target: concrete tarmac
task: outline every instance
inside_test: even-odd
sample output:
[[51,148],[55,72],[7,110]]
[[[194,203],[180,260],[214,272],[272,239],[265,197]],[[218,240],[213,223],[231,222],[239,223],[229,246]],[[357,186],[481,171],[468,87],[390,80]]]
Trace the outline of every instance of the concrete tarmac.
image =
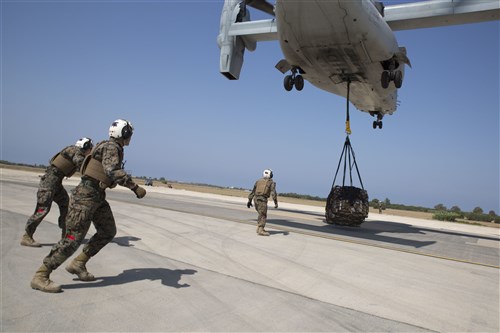
[[[58,210],[56,204],[33,236],[44,245],[40,248],[27,248],[19,244],[27,219],[34,209],[36,192],[39,180],[37,173],[0,169],[1,237],[1,332],[344,332],[500,332],[499,277],[500,240],[499,229],[485,227],[373,214],[357,229],[324,224],[323,208],[281,203],[279,209],[270,209],[268,219],[269,237],[256,236],[256,210],[246,208],[246,199],[147,186],[148,195],[139,201],[130,190],[118,187],[107,191],[108,199],[114,213],[118,231],[114,240],[88,262],[87,267],[98,279],[93,282],[81,282],[63,269],[69,260],[51,274],[51,279],[63,287],[63,293],[49,294],[31,289],[29,285],[33,275],[61,234],[57,224]],[[80,181],[75,177],[63,182],[68,191]],[[96,231],[91,227],[87,239]]]

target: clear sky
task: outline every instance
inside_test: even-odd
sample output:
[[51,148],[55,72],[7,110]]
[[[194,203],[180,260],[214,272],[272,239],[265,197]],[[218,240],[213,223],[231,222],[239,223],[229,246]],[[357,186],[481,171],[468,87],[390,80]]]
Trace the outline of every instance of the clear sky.
[[[2,0],[1,5],[1,159],[17,163],[44,164],[58,151],[83,136],[90,136],[95,142],[106,139],[111,122],[119,117],[132,121],[135,131],[131,145],[125,149],[126,168],[135,176],[164,177],[171,180],[250,188],[265,168],[273,168],[278,192],[292,192],[327,197],[345,139],[345,99],[318,89],[306,82],[304,90],[287,92],[283,88],[283,75],[273,67],[282,57],[278,41],[260,43],[255,52],[246,52],[240,81],[229,81],[219,73],[219,51],[216,41],[223,1],[44,1]],[[398,43],[407,49],[413,68],[407,68],[403,86],[399,91],[400,106],[393,115],[384,117],[384,129],[372,130],[373,118],[351,106],[351,139],[365,188],[371,197],[403,204],[433,207],[440,202],[449,208],[455,205],[468,212],[477,206],[500,213],[499,200],[499,21],[477,24],[397,32]],[[263,18],[253,10],[252,18]]]

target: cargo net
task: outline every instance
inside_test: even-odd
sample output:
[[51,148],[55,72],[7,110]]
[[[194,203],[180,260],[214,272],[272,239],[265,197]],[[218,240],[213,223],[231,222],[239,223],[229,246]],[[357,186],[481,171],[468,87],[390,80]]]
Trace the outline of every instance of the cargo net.
[[[334,179],[330,193],[327,199],[326,207],[325,211],[326,223],[347,226],[360,226],[368,215],[369,205],[368,192],[364,189],[356,161],[354,152],[350,143],[349,136],[347,136]],[[334,184],[343,161],[343,173],[342,186]],[[361,188],[354,187],[352,175],[353,167],[355,167]],[[347,174],[349,177],[350,186],[345,185]]]

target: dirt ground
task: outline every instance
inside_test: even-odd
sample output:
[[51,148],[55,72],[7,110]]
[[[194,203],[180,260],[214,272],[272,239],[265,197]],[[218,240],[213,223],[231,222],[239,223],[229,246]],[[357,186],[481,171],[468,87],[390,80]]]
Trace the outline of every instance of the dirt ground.
[[[212,186],[199,185],[183,183],[171,182],[165,184],[159,181],[154,181],[153,185],[156,187],[165,187],[170,186],[175,189],[181,189],[190,191],[215,194],[238,197],[248,197],[249,191],[239,189],[223,188]],[[389,209],[384,209],[383,214],[406,217],[425,219],[432,220],[432,213]],[[323,207],[325,206],[325,202],[321,201],[300,199],[287,197],[280,197],[278,192],[279,201],[289,203]],[[4,164],[0,163],[0,168],[7,168],[35,172],[43,172],[42,168]],[[496,228],[500,228],[500,224],[475,221],[462,221],[459,223],[478,224]],[[144,179],[134,179],[135,182],[141,185],[144,185],[145,181]],[[378,209],[370,208],[370,213],[378,213]],[[78,173],[73,177],[79,177]]]

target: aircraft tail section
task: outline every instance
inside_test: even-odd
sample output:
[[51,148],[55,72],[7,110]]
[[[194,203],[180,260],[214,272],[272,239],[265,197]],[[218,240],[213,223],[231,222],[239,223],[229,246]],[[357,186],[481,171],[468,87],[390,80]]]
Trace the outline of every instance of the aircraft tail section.
[[236,0],[225,0],[221,16],[220,29],[217,39],[218,45],[220,49],[220,72],[230,80],[238,80],[243,63],[245,44],[243,38],[239,36],[233,36],[229,35],[229,31],[233,23],[238,22],[249,21],[249,14],[244,3]]
[[265,1],[249,0],[225,0],[221,16],[219,33],[217,38],[217,42],[220,49],[220,72],[230,80],[238,80],[243,64],[245,49],[253,52],[256,48],[257,42],[262,41],[277,40],[277,31],[275,21],[270,19],[264,20],[250,21],[250,13],[246,5],[252,6],[267,13],[272,12],[272,6]]

